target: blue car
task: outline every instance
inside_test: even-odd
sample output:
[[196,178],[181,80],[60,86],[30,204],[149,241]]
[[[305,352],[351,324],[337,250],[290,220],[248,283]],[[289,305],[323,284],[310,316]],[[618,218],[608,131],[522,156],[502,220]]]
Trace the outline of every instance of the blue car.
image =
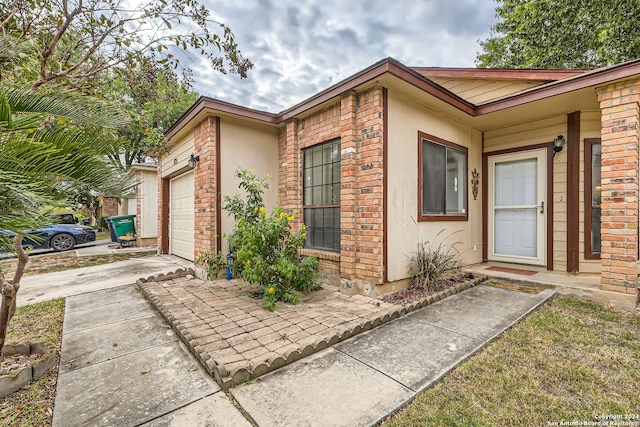
[[[55,251],[64,251],[73,249],[77,245],[82,244],[96,240],[96,234],[93,228],[86,226],[74,224],[57,224],[43,227],[41,229],[25,231],[27,235],[23,240],[23,247],[32,247],[35,249],[52,249]],[[11,237],[16,234],[6,230],[1,230],[2,234]],[[36,237],[35,239],[30,239],[28,235]]]

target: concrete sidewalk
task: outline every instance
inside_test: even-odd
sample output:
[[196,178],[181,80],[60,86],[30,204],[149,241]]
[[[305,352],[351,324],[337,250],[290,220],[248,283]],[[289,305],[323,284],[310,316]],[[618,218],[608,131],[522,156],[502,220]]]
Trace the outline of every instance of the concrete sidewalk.
[[[231,388],[229,392],[258,426],[361,426],[375,424],[414,397],[553,295],[554,291],[547,289],[536,295],[480,285],[440,301],[293,363],[249,383]],[[173,332],[133,285],[68,298],[63,335],[61,363],[53,426],[99,425],[248,426],[249,422],[183,347]]]
[[187,426],[204,425],[237,426],[250,425],[235,408],[219,387],[199,366],[182,345],[176,335],[134,285],[124,286],[67,298],[63,331],[62,348],[53,421],[53,426],[67,427],[80,426],[135,426],[140,425],[159,426],[166,425]]

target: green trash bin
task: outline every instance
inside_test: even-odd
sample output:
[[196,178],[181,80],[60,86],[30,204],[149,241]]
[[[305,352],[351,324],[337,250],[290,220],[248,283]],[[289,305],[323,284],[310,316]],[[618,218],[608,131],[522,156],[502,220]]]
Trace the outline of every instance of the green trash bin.
[[108,222],[111,227],[112,240],[116,239],[122,246],[128,246],[136,243],[134,238],[133,240],[127,239],[123,240],[120,238],[127,236],[136,236],[135,225],[135,219],[136,215],[121,215],[108,218]]

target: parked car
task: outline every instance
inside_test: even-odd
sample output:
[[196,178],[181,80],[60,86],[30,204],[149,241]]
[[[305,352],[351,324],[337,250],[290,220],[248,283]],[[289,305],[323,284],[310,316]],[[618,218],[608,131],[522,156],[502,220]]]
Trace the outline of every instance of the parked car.
[[51,222],[55,224],[76,224],[79,222],[78,221],[77,217],[73,214],[69,213],[64,213],[66,214],[54,214],[50,215]]
[[[32,247],[35,249],[52,249],[55,251],[64,251],[73,249],[77,245],[82,244],[96,240],[96,234],[93,228],[81,225],[59,224],[46,226],[36,230],[24,231],[27,235],[23,240],[23,247]],[[16,234],[7,230],[0,230],[1,233],[12,238]],[[28,237],[33,236],[33,238]]]

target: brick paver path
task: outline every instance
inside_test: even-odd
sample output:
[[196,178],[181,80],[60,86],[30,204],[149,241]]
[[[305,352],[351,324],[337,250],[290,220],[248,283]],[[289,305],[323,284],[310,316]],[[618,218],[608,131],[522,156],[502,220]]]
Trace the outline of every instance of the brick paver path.
[[152,279],[139,281],[138,285],[221,386],[226,388],[264,374],[404,314],[406,308],[359,295],[350,296],[340,293],[337,288],[325,285],[324,289],[305,295],[297,305],[277,303],[274,313],[262,308],[262,299],[251,298],[251,293],[257,289],[240,279],[229,280],[205,281],[190,276],[180,277],[169,275]]

